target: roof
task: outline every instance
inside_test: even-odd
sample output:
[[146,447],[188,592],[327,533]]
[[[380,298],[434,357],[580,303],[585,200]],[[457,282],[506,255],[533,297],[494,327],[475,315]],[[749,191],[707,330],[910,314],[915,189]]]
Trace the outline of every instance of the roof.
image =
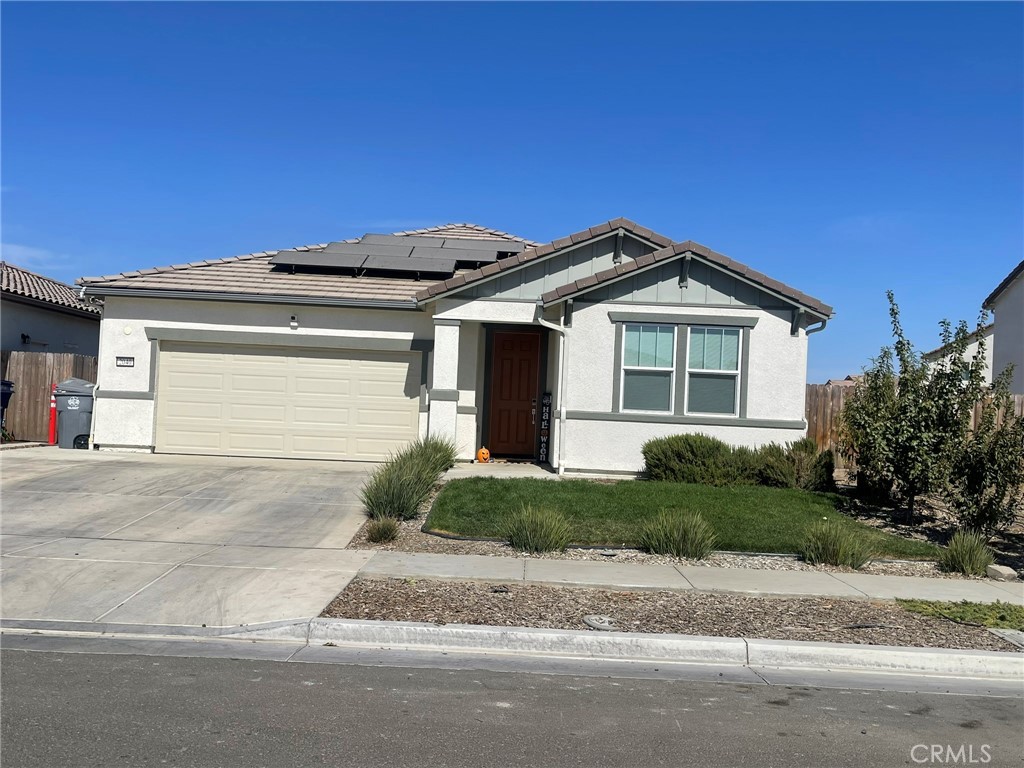
[[[423,282],[408,278],[298,273],[276,270],[270,260],[281,251],[273,250],[230,257],[121,273],[113,275],[80,278],[78,282],[88,288],[108,288],[120,290],[168,291],[176,294],[209,293],[244,296],[278,296],[374,303],[406,303],[414,307],[416,292],[423,286]],[[450,238],[491,240],[503,239],[533,246],[533,242],[509,233],[469,223],[454,223],[429,228],[393,233],[400,236],[430,236]],[[324,243],[281,250],[318,251],[325,249],[328,244]],[[352,243],[359,242],[357,238],[344,241]]]
[[691,253],[748,281],[827,318],[833,316],[833,308],[821,301],[732,259],[693,241],[688,241],[672,244],[654,252],[560,287],[542,295],[542,301],[546,304],[553,303],[671,259]]
[[[987,336],[994,332],[995,327],[995,323],[991,323],[971,332],[967,337],[968,342],[976,340],[980,337]],[[950,343],[922,354],[922,358],[926,360],[938,359],[944,356],[949,350],[953,342]]]
[[479,269],[468,271],[423,289],[417,293],[417,300],[428,300],[448,292],[485,279],[501,272],[518,267],[524,263],[549,255],[574,244],[612,233],[620,228],[660,246],[667,246],[672,244],[670,239],[625,218],[617,218],[596,226],[577,232],[544,245],[537,245],[516,255],[485,266]]
[[79,299],[79,291],[74,287],[16,266],[5,261],[0,261],[0,287],[3,293],[19,296],[64,308],[99,316],[100,309]]
[[991,309],[994,302],[997,301],[1002,292],[1008,288],[1012,282],[1024,273],[1024,261],[1021,261],[1001,282],[991,294],[984,301],[982,307],[985,309]]

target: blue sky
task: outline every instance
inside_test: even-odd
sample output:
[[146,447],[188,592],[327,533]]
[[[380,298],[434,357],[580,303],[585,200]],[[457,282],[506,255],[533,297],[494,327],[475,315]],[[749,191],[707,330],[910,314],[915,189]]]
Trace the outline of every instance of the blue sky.
[[56,4],[7,2],[2,5],[2,235],[5,259],[64,279],[457,221],[474,222],[546,241],[621,214],[676,239],[694,239],[834,305],[838,314],[824,333],[811,337],[810,382],[858,371],[889,337],[884,290],[895,289],[911,336],[922,348],[934,347],[940,318],[974,320],[981,302],[1024,253],[1024,5],[1019,3],[577,4]]

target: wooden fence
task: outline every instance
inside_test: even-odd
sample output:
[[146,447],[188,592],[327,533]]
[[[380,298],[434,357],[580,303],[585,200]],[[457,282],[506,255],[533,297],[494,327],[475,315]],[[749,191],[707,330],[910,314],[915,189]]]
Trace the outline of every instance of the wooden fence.
[[[808,426],[807,435],[815,440],[820,449],[837,448],[839,440],[839,417],[845,401],[854,392],[854,386],[845,385],[808,384],[806,388],[805,413]],[[1013,395],[1013,410],[1018,415],[1024,415],[1024,395]],[[982,413],[980,403],[975,410],[972,421],[972,428]],[[837,455],[837,465],[843,466],[843,459]]]
[[48,437],[50,395],[53,384],[73,377],[96,382],[97,357],[93,356],[59,353],[4,351],[0,356],[0,377],[14,382],[15,391],[6,414],[6,427],[18,440],[45,441]]

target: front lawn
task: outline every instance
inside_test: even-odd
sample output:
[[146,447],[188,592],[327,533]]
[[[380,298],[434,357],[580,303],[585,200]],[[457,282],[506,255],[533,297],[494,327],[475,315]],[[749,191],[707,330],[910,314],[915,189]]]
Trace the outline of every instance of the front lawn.
[[548,507],[563,512],[574,526],[573,543],[599,545],[635,545],[641,524],[664,508],[699,510],[716,531],[719,550],[783,553],[798,553],[810,526],[826,517],[837,520],[871,540],[880,557],[903,559],[935,559],[939,550],[934,545],[900,538],[876,530],[842,515],[835,509],[835,496],[798,490],[752,486],[722,487],[664,482],[634,481],[603,483],[586,480],[467,478],[448,482],[438,496],[424,526],[425,530],[477,537],[501,538],[503,522],[509,514],[525,505]]

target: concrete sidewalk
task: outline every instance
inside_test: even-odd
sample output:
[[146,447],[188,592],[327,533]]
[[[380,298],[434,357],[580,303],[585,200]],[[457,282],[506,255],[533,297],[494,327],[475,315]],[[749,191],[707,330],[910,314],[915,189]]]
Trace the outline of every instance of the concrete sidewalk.
[[632,590],[666,590],[743,593],[752,595],[860,598],[881,599],[910,598],[944,601],[1003,602],[1024,605],[1024,583],[844,573],[663,565],[463,555],[444,555],[378,551],[360,568],[358,576],[372,578],[385,577],[525,583]]

